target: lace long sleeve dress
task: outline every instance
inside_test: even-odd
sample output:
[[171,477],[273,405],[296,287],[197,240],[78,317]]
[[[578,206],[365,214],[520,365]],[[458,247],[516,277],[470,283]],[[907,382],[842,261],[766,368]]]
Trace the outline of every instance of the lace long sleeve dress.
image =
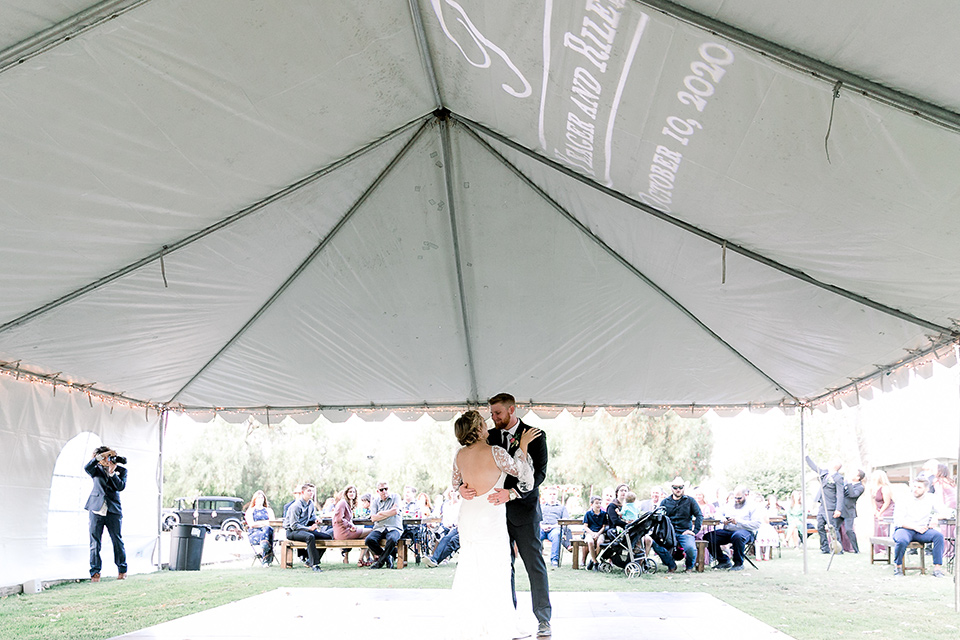
[[[518,450],[513,458],[503,448],[495,446],[491,449],[495,463],[501,471],[498,481],[489,491],[470,500],[461,500],[459,516],[460,548],[457,568],[452,589],[453,603],[467,605],[457,610],[456,637],[472,640],[509,640],[517,635],[517,618],[512,599],[510,546],[506,523],[506,504],[494,505],[487,498],[495,489],[502,488],[507,474],[519,477],[519,491],[526,492],[534,487],[533,465],[531,457]],[[462,479],[455,457],[453,468],[453,488],[459,489]]]

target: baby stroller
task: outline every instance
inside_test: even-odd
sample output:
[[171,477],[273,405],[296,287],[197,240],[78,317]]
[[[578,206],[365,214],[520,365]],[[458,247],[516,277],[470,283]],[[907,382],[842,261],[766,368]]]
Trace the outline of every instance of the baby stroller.
[[611,572],[615,566],[623,570],[628,578],[636,577],[645,573],[656,573],[658,566],[653,559],[646,556],[643,540],[644,535],[652,534],[660,545],[659,532],[666,528],[664,524],[669,522],[661,508],[654,511],[643,513],[635,520],[631,522],[609,543],[602,549],[598,557],[600,561],[599,570],[605,573]]

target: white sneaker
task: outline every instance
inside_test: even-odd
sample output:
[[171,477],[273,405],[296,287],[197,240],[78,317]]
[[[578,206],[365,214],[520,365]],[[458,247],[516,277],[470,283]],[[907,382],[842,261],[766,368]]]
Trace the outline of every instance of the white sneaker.
[[428,568],[435,568],[439,565],[438,564],[432,557],[425,557],[424,562]]

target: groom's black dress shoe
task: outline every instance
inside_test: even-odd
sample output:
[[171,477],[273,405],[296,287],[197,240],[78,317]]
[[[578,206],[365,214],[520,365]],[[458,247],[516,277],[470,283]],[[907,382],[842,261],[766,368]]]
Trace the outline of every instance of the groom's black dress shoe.
[[540,622],[538,627],[537,638],[547,638],[552,636],[550,622],[544,621],[545,622]]

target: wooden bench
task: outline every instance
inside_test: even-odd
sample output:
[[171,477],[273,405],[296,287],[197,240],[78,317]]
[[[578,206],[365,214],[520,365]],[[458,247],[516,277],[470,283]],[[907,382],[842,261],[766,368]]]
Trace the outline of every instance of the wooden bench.
[[[280,568],[293,568],[293,549],[307,549],[307,544],[303,542],[284,539],[280,545]],[[352,539],[350,540],[316,540],[316,546],[317,550],[334,548],[345,549],[367,549],[364,539]],[[397,544],[397,568],[401,569],[405,567],[407,556],[407,539],[400,539]]]
[[[870,558],[871,564],[878,562],[892,564],[892,555],[895,543],[892,537],[870,537]],[[919,558],[920,562],[919,566],[908,566],[907,561],[907,555],[904,556],[903,571],[919,570],[923,576],[926,574],[925,563],[925,549],[923,544],[918,542],[912,542],[908,544],[907,549],[918,549]],[[886,555],[885,559],[882,555],[875,555],[875,545],[882,545],[886,547]]]

